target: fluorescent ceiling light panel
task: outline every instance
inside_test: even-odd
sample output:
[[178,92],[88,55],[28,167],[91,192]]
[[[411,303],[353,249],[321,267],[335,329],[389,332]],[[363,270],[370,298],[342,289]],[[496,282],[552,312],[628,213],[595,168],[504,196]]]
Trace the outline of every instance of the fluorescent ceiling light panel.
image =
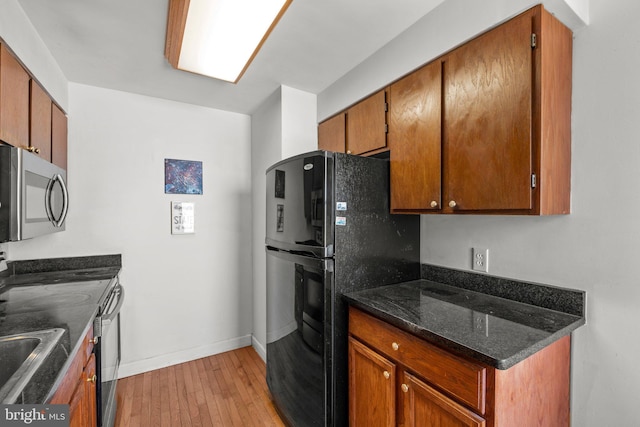
[[169,15],[167,30],[167,42],[165,54],[172,65],[176,68],[232,82],[238,81],[279,19],[293,0],[170,0]]

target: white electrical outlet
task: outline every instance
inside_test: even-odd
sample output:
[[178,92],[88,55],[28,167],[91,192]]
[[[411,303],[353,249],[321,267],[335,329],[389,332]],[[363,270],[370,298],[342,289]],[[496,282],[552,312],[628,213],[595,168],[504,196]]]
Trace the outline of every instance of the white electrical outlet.
[[477,248],[475,246],[472,250],[472,269],[477,271],[488,272],[489,260],[489,249],[485,248]]
[[489,324],[488,326],[489,319],[489,315],[484,313],[473,311],[472,314],[472,329],[475,333],[483,335],[489,337]]

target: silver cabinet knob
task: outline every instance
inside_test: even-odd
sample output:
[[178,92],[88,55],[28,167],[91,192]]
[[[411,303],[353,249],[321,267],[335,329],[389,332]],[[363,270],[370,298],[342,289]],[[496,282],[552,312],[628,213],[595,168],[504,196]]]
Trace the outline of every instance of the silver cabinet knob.
[[433,208],[436,208],[438,205],[439,204],[435,201],[431,201],[430,205],[432,209]]
[[395,352],[396,351],[399,349],[399,344],[395,342],[393,342],[392,344],[392,348]]
[[348,150],[347,149],[346,154],[351,154],[351,152],[352,151]]
[[402,384],[401,387],[402,391],[406,393],[407,391],[408,393],[409,388],[407,384]]
[[389,379],[390,377],[390,373],[387,371],[385,371],[384,370],[383,375],[385,379]]
[[453,200],[452,199],[449,203],[449,207],[453,208],[457,206],[457,203]]

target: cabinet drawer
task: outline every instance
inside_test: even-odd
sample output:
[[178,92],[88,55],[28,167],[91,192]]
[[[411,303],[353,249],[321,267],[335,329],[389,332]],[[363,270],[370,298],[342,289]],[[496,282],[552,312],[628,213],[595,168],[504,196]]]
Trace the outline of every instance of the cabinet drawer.
[[416,337],[354,308],[349,309],[349,332],[378,351],[403,365],[441,390],[482,414],[485,412],[487,371],[486,367],[454,355],[427,343]]

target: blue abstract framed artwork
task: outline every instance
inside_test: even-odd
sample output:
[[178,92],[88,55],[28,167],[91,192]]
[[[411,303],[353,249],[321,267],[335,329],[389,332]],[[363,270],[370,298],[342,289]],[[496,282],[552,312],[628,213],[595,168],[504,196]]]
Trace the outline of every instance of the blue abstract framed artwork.
[[202,173],[202,162],[198,161],[194,161],[171,159],[165,159],[165,194],[203,194]]

